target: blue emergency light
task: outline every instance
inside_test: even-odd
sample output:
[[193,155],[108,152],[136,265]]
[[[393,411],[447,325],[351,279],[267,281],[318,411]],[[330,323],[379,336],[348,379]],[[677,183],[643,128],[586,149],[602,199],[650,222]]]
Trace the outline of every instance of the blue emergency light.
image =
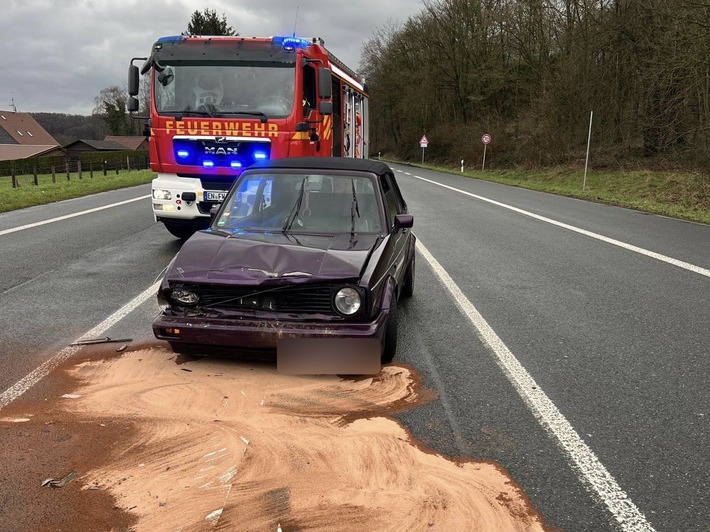
[[177,150],[177,156],[182,159],[188,158],[190,156],[190,152],[188,150],[180,149],[181,150]]
[[213,168],[215,165],[214,161],[210,160],[204,160],[203,163],[203,167],[208,168]]
[[258,151],[253,152],[253,154],[254,160],[264,160],[267,158],[267,154],[264,152]]
[[296,37],[286,36],[276,36],[272,38],[272,43],[281,45],[284,51],[291,52],[298,48],[304,49],[310,46],[311,42],[307,39],[300,38]]

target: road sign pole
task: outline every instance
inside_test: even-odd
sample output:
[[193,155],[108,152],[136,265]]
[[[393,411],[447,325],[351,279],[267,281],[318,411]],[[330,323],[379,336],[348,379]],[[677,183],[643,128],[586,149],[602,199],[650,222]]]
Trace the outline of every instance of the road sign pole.
[[424,155],[425,147],[422,147],[422,164],[424,164]]
[[487,144],[484,144],[484,151],[483,156],[482,171],[486,170],[485,169],[485,164],[486,154]]

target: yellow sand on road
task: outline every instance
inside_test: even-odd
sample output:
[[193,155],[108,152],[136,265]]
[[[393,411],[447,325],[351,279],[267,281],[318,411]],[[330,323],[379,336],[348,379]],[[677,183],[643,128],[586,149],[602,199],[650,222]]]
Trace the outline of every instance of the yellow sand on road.
[[113,493],[121,507],[139,516],[137,530],[201,530],[276,531],[279,524],[282,530],[404,531],[543,530],[540,518],[510,479],[491,463],[454,462],[420,448],[397,422],[382,415],[385,409],[397,410],[417,404],[419,389],[411,369],[393,365],[385,367],[377,378],[347,379],[331,376],[300,377],[279,375],[272,365],[203,358],[177,365],[173,353],[157,348],[127,353],[121,357],[78,364],[71,372],[82,383],[75,393],[81,397],[64,403],[62,407],[82,421],[130,420],[139,430],[114,446],[115,452],[101,468],[83,474],[79,480],[87,487],[97,486]]

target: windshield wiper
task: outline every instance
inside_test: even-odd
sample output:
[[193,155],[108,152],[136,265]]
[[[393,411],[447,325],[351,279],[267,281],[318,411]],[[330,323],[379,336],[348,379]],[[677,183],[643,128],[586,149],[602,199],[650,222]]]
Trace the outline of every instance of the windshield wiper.
[[298,197],[282,229],[285,234],[290,229],[298,214],[302,203],[306,183],[308,179],[308,175],[303,180],[301,186]]
[[181,120],[182,116],[189,116],[193,115],[202,116],[214,117],[214,115],[208,111],[194,110],[190,109],[186,109],[181,111],[175,112],[175,117],[177,121]]
[[360,218],[359,206],[355,188],[354,182],[355,181],[351,179],[352,192],[353,202],[351,206],[351,237],[353,237],[355,232],[355,214],[357,213],[358,218]]
[[219,111],[217,114],[224,116],[244,115],[249,116],[253,116],[260,117],[262,123],[266,123],[268,120],[268,116],[262,112],[258,111],[250,112],[252,111]]

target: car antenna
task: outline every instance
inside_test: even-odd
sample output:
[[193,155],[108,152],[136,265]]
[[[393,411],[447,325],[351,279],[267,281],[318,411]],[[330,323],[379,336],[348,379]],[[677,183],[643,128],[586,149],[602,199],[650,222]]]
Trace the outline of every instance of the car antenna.
[[296,30],[298,15],[299,6],[297,4],[296,9],[295,20],[294,24],[293,35],[291,36],[295,37],[296,35]]

